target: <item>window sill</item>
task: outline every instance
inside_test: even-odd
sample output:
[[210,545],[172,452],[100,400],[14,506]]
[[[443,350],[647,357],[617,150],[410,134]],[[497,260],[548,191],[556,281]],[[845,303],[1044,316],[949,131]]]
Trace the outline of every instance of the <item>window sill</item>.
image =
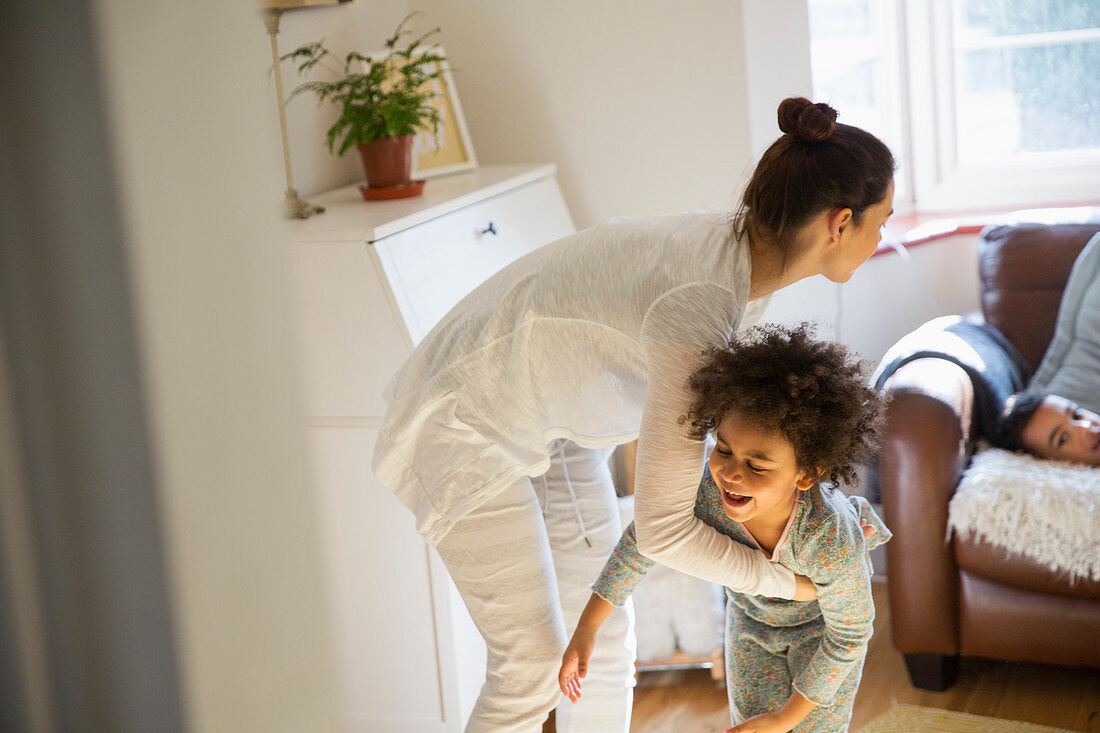
[[893,251],[895,243],[908,248],[953,236],[979,233],[986,226],[994,224],[1009,224],[1023,222],[1052,223],[1075,223],[1100,222],[1100,203],[1090,203],[1080,205],[1043,207],[1027,209],[995,210],[985,210],[946,215],[942,213],[929,213],[917,211],[893,217],[886,226],[882,241],[873,256]]

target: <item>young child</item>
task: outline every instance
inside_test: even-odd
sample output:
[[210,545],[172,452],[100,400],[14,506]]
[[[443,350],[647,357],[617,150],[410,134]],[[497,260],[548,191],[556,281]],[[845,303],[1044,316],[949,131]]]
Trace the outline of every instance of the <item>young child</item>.
[[[881,413],[878,395],[866,384],[861,364],[840,344],[815,340],[810,326],[795,328],[763,326],[733,338],[726,348],[713,349],[689,382],[695,398],[685,419],[696,439],[712,434],[716,442],[698,492],[694,514],[707,524],[813,581],[818,593],[817,601],[799,602],[745,595],[727,589],[726,666],[733,732],[847,731],[874,618],[868,550],[890,539],[890,532],[862,497],[847,497],[826,482],[855,481],[855,465],[870,457],[877,446]],[[564,656],[558,680],[564,694],[576,701],[599,627],[614,607],[623,604],[654,563],[637,552],[634,529],[630,524],[604,568]],[[865,540],[860,520],[876,530]]]

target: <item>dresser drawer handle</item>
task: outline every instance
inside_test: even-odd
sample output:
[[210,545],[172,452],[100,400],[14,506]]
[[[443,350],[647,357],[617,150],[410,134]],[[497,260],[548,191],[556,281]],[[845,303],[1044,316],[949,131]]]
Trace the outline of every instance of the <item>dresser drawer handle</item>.
[[495,235],[498,233],[496,228],[494,222],[490,221],[487,227],[479,231],[483,235],[490,234]]

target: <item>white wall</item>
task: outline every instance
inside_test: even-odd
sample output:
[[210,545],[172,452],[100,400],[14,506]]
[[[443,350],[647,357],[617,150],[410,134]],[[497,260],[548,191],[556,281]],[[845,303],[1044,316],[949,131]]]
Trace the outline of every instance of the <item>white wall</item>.
[[[745,75],[740,3],[718,0],[677,5],[657,1],[596,3],[568,0],[552,3],[429,0],[419,3],[356,0],[340,7],[286,13],[279,41],[281,52],[324,36],[334,51],[377,49],[410,5],[426,13],[415,21],[420,29],[442,26],[441,40],[451,59],[455,79],[478,158],[482,163],[553,162],[559,166],[559,181],[579,228],[613,217],[643,215],[695,208],[731,208],[749,162],[748,122],[745,112]],[[356,160],[331,161],[321,142],[331,114],[317,111],[315,102],[305,98],[290,103],[289,118],[296,185],[304,195],[363,179]],[[294,81],[294,73],[284,66],[285,84]]]
[[808,320],[819,324],[818,334],[835,338],[849,345],[865,358],[876,363],[888,348],[899,338],[928,320],[941,315],[961,314],[980,309],[977,267],[977,236],[959,235],[919,245],[908,251],[908,260],[894,251],[876,256],[855,272],[848,284],[836,285],[819,276],[802,281],[775,294],[762,320],[792,323]]
[[810,61],[810,39],[807,0],[742,0],[748,108],[746,112],[749,121],[751,153],[754,160],[758,159],[779,133],[776,118],[777,105],[785,98],[792,96],[812,97],[812,81]]
[[749,161],[740,8],[737,2],[713,0],[674,4],[657,0],[594,3],[587,0],[562,0],[550,3],[430,0],[422,5],[444,28],[444,42],[454,60],[456,78],[480,160],[487,163],[548,160],[558,164],[561,186],[579,228],[616,216],[638,216],[695,208],[729,208]]

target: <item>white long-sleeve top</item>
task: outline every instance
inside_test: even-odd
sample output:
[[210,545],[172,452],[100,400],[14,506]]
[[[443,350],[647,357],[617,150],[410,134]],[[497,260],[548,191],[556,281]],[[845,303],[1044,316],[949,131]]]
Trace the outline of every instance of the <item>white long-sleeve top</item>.
[[766,302],[748,300],[751,264],[747,244],[734,239],[728,214],[696,212],[652,218],[614,221],[573,234],[513,262],[458,303],[420,343],[388,388],[389,405],[374,452],[374,472],[416,514],[418,531],[433,545],[468,511],[522,476],[539,476],[549,468],[548,441],[565,437],[584,447],[602,448],[639,439],[634,518],[640,552],[666,565],[746,593],[791,599],[794,593],[794,574],[703,524],[692,513],[704,460],[704,443],[690,438],[681,420],[691,399],[686,380],[700,362],[702,350],[757,320]]

